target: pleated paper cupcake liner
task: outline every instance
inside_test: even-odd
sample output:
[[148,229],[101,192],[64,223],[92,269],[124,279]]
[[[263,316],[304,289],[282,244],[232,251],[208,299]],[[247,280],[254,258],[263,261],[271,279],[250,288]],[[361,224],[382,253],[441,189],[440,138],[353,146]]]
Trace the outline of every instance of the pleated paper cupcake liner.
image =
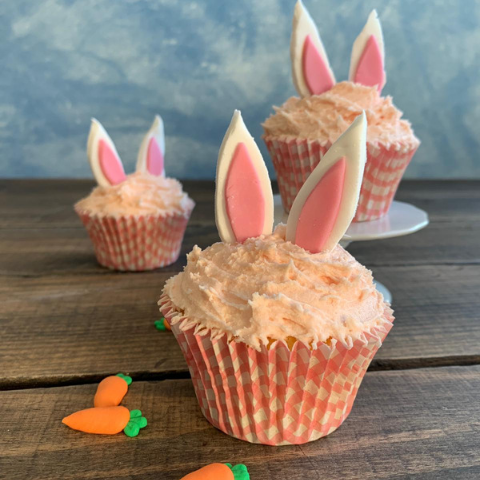
[[138,216],[101,216],[91,215],[83,211],[77,211],[92,241],[98,262],[103,266],[111,269],[125,271],[144,271],[166,266],[175,262],[179,256],[184,235],[191,211],[184,215],[179,214]]
[[[370,221],[380,218],[388,212],[401,179],[417,148],[402,147],[398,145],[387,148],[383,146],[367,142],[367,160],[356,214],[353,222]],[[296,196],[306,180],[329,149],[331,144],[322,145],[317,141],[302,139],[293,139],[289,137],[265,136],[264,140],[268,149],[277,175],[277,179],[284,209],[289,212]]]
[[391,328],[393,319],[386,316],[383,328],[365,334],[348,347],[333,339],[330,344],[323,343],[314,350],[298,340],[290,351],[285,342],[279,341],[258,351],[241,342],[229,341],[226,334],[214,336],[197,332],[196,323],[180,313],[165,293],[160,300],[160,309],[171,326],[189,367],[195,391],[202,413],[211,424],[226,434],[241,440],[275,446],[307,443],[329,434],[338,428],[349,415],[363,377],[373,357]]

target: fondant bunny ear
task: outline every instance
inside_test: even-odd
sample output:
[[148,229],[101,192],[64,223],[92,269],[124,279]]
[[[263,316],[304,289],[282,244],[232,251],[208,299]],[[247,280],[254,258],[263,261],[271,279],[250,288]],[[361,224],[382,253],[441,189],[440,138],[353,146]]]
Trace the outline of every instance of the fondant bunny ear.
[[357,207],[366,159],[366,130],[367,124],[365,113],[361,113],[347,130],[331,147],[308,178],[300,190],[293,204],[288,218],[286,239],[313,253],[331,250],[343,236],[352,221]]
[[90,131],[87,144],[87,153],[92,171],[97,181],[98,185],[103,186],[109,186],[118,184],[124,181],[126,177],[123,165],[111,139],[101,124],[96,119],[92,119]]
[[136,168],[137,171],[148,171],[150,174],[158,176],[164,175],[164,159],[165,147],[164,126],[162,118],[158,115],[156,115],[152,126],[143,139],[141,144],[138,156]]
[[221,240],[228,243],[237,242],[242,242],[249,238],[271,233],[273,225],[273,196],[267,168],[257,145],[244,124],[240,111],[235,110],[229,127],[224,137],[219,153],[216,176],[215,213],[216,223]]
[[335,78],[327,57],[326,53],[315,24],[308,12],[300,0],[295,5],[290,49],[293,81],[297,92],[303,97],[320,94],[332,88],[335,83]]
[[354,42],[352,52],[349,77],[350,81],[368,86],[377,86],[379,94],[386,82],[386,75],[384,65],[384,43],[381,25],[376,10],[373,10],[370,14],[364,28]]

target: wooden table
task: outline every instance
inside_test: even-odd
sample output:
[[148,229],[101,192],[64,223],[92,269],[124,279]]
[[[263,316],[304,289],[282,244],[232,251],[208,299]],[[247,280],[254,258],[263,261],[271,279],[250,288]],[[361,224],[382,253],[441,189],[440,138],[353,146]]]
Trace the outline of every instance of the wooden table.
[[[213,218],[213,184],[209,182],[185,182],[185,188],[198,203],[185,236],[181,259],[174,265],[159,271],[140,273],[115,273],[97,266],[87,234],[72,209],[73,203],[88,193],[93,184],[89,181],[0,181],[0,479],[148,479],[175,480],[209,462],[247,463],[253,480],[416,479],[480,479],[480,182],[403,182],[397,197],[427,210],[432,223],[424,230],[410,236],[381,241],[354,243],[349,250],[394,293],[395,325],[366,375],[351,415],[340,429],[324,439],[303,446],[271,447],[250,444],[230,438],[212,427],[201,415],[183,358],[172,334],[156,331],[152,322],[160,317],[156,303],[166,279],[183,268],[186,254],[196,243],[203,248],[218,240]],[[128,373],[135,379],[123,404],[143,411],[150,424],[134,440],[121,435],[106,437],[81,434],[61,425],[62,416],[90,405],[99,379],[118,372]]]

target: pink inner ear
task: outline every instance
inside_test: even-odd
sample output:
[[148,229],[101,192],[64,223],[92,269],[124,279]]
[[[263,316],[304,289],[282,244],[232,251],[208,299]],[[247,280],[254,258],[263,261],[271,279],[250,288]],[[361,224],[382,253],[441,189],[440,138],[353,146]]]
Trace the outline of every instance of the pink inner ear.
[[343,192],[346,166],[346,160],[342,156],[325,174],[311,192],[304,204],[298,219],[295,235],[295,244],[313,253],[321,252],[333,229],[338,216]]
[[249,238],[258,236],[262,234],[265,220],[265,199],[260,178],[248,152],[246,145],[242,141],[236,148],[227,175],[225,185],[225,193],[226,209],[230,224],[237,241],[242,242]]
[[163,154],[155,138],[153,136],[150,140],[147,153],[147,163],[146,161],[147,170],[153,175],[159,176],[163,174],[164,168],[164,159]]
[[354,78],[354,82],[369,86],[376,86],[380,94],[383,87],[385,79],[384,65],[379,45],[375,36],[371,35],[368,40],[358,63]]
[[126,177],[121,161],[105,140],[101,139],[98,146],[98,151],[100,167],[104,175],[111,185],[115,185],[120,183],[124,181]]
[[312,95],[318,95],[330,89],[334,86],[334,81],[324,60],[312,40],[310,35],[307,35],[304,42],[302,60],[303,73],[306,84],[309,90]]

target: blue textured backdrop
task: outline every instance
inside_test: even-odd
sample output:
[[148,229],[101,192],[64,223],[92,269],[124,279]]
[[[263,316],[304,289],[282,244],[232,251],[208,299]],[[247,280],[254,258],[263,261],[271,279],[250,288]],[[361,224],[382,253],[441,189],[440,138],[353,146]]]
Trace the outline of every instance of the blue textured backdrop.
[[[85,155],[85,147],[90,117],[95,116],[103,123],[114,140],[128,170],[132,170],[140,141],[157,111],[165,119],[167,138],[167,173],[182,178],[213,178],[219,144],[235,107],[241,109],[250,131],[259,141],[271,171],[270,161],[261,141],[261,122],[270,113],[272,104],[279,104],[295,92],[290,78],[289,41],[294,0],[122,0],[2,0],[0,7],[0,51],[2,62],[0,78],[0,177],[86,177],[91,175]],[[480,2],[474,0],[304,0],[318,25],[337,78],[342,80],[347,76],[351,45],[372,8],[377,8],[384,28],[388,82],[383,92],[393,95],[396,104],[412,122],[416,132],[423,143],[407,173],[409,177],[440,178],[480,178],[480,27]]]

